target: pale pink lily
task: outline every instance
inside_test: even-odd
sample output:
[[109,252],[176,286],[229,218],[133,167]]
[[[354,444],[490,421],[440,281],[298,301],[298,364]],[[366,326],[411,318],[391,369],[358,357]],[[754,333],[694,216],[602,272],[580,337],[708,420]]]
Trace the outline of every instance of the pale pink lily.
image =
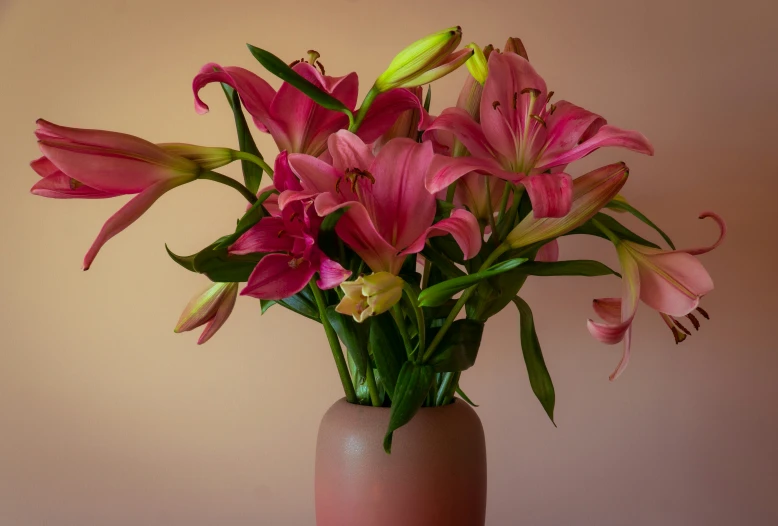
[[153,203],[169,190],[196,179],[202,168],[197,163],[181,155],[166,150],[164,145],[156,145],[140,138],[125,134],[107,131],[63,127],[38,119],[36,133],[43,156],[30,164],[42,178],[30,189],[33,194],[54,198],[105,198],[131,194],[138,194],[107,221],[84,258],[83,269],[88,269],[100,249],[106,242],[131,224],[150,208]]
[[[277,92],[264,80],[252,72],[239,67],[223,67],[212,62],[204,66],[193,81],[196,112],[205,113],[210,108],[200,99],[199,92],[207,83],[218,82],[228,84],[238,92],[245,107],[260,130],[270,134],[281,151],[319,156],[326,151],[327,139],[332,133],[348,127],[350,121],[344,113],[323,108],[288,83],[283,83]],[[376,96],[359,129],[359,135],[367,142],[373,142],[392,125],[405,110],[419,109],[421,117],[426,116],[417,97],[408,89],[394,89]],[[333,77],[325,75],[309,63],[299,62],[292,67],[296,72],[340,101],[351,110],[355,108],[358,92],[358,79],[355,72],[342,77]]]
[[174,330],[175,333],[190,331],[204,325],[206,325],[198,340],[198,345],[204,344],[220,329],[229,317],[235,305],[238,287],[238,283],[223,283],[219,282],[211,285],[204,291],[193,298],[186,306]]
[[434,223],[436,206],[435,197],[425,190],[424,177],[433,156],[432,145],[401,138],[392,139],[374,156],[370,148],[357,136],[347,131],[340,131],[330,137],[328,147],[333,160],[331,165],[311,156],[296,154],[289,155],[290,167],[300,180],[302,191],[283,191],[278,199],[282,209],[295,201],[313,198],[318,215],[324,216],[343,208],[347,209],[336,225],[336,231],[340,238],[357,253],[374,272],[386,271],[397,275],[407,255],[419,253],[429,237],[451,234],[459,245],[466,259],[473,257],[480,250],[481,240],[477,219],[470,213],[462,209],[454,210],[449,218]]
[[536,217],[562,217],[571,210],[571,176],[561,172],[567,164],[605,146],[618,146],[642,153],[653,154],[653,148],[642,134],[608,125],[604,118],[565,101],[550,105],[552,92],[548,92],[544,81],[526,59],[514,53],[492,52],[488,61],[488,73],[480,105],[480,124],[461,108],[446,109],[428,129],[427,134],[441,130],[453,133],[469,152],[471,156],[461,157],[436,156],[427,178],[427,188],[434,193],[447,187],[465,174],[474,171],[493,175],[525,186],[533,205],[533,212]]
[[[273,300],[284,299],[301,291],[318,272],[317,285],[322,289],[331,289],[341,284],[351,273],[326,256],[316,244],[321,218],[316,215],[311,205],[296,201],[279,212],[278,215],[264,218],[236,241],[229,249],[230,254],[240,255],[254,253],[267,253],[258,263],[240,294],[262,299]],[[276,160],[274,180],[281,190],[287,188],[287,184],[297,182],[286,164],[286,152],[282,152]]]
[[[594,300],[594,311],[603,319],[604,323],[588,320],[587,326],[593,337],[606,344],[615,344],[624,340],[624,349],[621,361],[610,377],[612,381],[623,372],[629,361],[631,345],[631,325],[637,310],[639,299],[660,313],[667,324],[672,328],[674,317],[687,316],[697,308],[701,297],[713,289],[712,279],[698,259],[694,256],[708,252],[719,246],[726,236],[726,225],[722,218],[713,212],[704,212],[699,218],[713,217],[720,229],[719,239],[711,246],[686,250],[667,251],[644,246],[628,241],[620,240],[609,234],[615,244],[622,269],[623,298],[606,298]],[[676,334],[677,341],[683,338]]]

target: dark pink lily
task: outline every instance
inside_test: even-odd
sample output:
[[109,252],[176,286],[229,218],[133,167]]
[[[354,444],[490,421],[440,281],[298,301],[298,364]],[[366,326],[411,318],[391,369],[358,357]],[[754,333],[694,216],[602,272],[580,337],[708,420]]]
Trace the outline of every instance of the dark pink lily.
[[[193,81],[196,112],[205,113],[209,108],[199,97],[199,90],[209,83],[220,82],[230,85],[238,92],[245,107],[260,130],[270,134],[281,151],[319,156],[327,149],[327,139],[333,132],[349,127],[348,117],[343,113],[323,108],[301,92],[287,83],[283,83],[277,92],[265,80],[248,70],[238,67],[223,67],[213,62],[204,66]],[[376,97],[359,129],[359,135],[366,142],[373,142],[393,125],[399,116],[406,110],[419,109],[423,119],[426,115],[419,100],[412,92],[406,89],[393,89]],[[308,62],[299,62],[292,67],[297,73],[335,97],[351,110],[355,108],[358,92],[358,78],[355,72],[342,77],[333,77],[325,75]]]
[[[672,328],[678,324],[673,321],[675,317],[688,316],[699,306],[700,298],[713,289],[712,279],[696,256],[711,251],[720,245],[726,234],[726,225],[722,218],[713,212],[705,212],[699,218],[713,217],[720,229],[719,239],[712,246],[692,249],[668,251],[643,246],[632,242],[614,239],[622,270],[623,298],[604,298],[594,300],[593,306],[596,313],[603,319],[604,323],[588,320],[587,326],[592,336],[603,343],[612,344],[624,341],[623,358],[609,379],[614,380],[623,372],[629,362],[631,343],[631,326],[640,300],[661,314],[663,319]],[[684,339],[676,333],[676,342]],[[692,323],[697,327],[696,319],[692,316]],[[701,311],[706,318],[707,313]]]
[[604,118],[566,101],[550,104],[552,92],[548,92],[545,82],[525,58],[515,53],[492,52],[488,61],[488,73],[480,103],[480,123],[463,109],[451,108],[444,110],[428,129],[429,134],[438,130],[453,133],[469,152],[471,156],[461,157],[436,156],[427,178],[427,188],[436,193],[471,171],[489,174],[524,185],[532,202],[535,217],[562,217],[569,211],[571,202],[571,177],[562,172],[567,164],[605,146],[616,146],[651,155],[654,149],[642,134],[608,125]]
[[398,274],[406,256],[420,252],[429,237],[451,234],[458,243],[467,259],[476,255],[482,243],[477,221],[471,213],[460,209],[454,210],[449,218],[434,223],[436,205],[434,196],[425,189],[424,178],[433,156],[432,145],[403,138],[392,139],[374,156],[370,148],[357,136],[347,131],[340,131],[330,137],[328,148],[333,160],[332,166],[310,155],[289,154],[289,165],[301,182],[301,191],[287,190],[279,195],[279,204],[284,209],[296,201],[314,199],[317,214],[324,216],[344,207],[346,211],[337,224],[336,231],[340,238],[357,253],[374,272],[385,271]]
[[[352,274],[327,256],[315,245],[322,218],[317,216],[310,203],[295,202],[273,216],[263,218],[230,247],[229,252],[236,255],[255,253],[267,253],[257,264],[241,294],[261,299],[274,300],[284,299],[301,291],[318,272],[317,285],[322,289],[330,289],[339,285]],[[287,189],[289,185],[299,187],[297,180],[289,171],[286,152],[282,152],[278,157],[275,164],[274,182],[279,190]]]
[[[83,269],[88,269],[102,246],[110,239],[130,225],[149,209],[153,203],[169,190],[196,179],[201,170],[201,166],[186,157],[165,149],[165,145],[157,145],[130,135],[108,131],[71,128],[59,126],[40,119],[35,133],[43,156],[31,163],[32,168],[43,178],[30,189],[33,194],[51,198],[79,198],[84,199],[116,197],[121,195],[138,194],[106,222],[84,258]],[[228,156],[222,164],[227,164],[232,159]],[[187,145],[191,150],[199,148]]]

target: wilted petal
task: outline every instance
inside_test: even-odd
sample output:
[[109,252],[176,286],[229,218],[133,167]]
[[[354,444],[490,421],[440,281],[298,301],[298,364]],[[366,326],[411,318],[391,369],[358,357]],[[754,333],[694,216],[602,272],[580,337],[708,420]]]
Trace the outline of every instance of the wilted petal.
[[241,292],[241,294],[261,299],[278,300],[286,298],[299,292],[305,287],[316,272],[316,268],[309,261],[282,254],[269,254],[261,259],[250,276],[246,286]]
[[166,192],[188,181],[185,180],[174,180],[170,179],[161,181],[147,188],[134,197],[117,212],[107,220],[84,258],[83,269],[88,270],[101,247],[110,239],[122,231],[135,221],[150,208],[152,204]]

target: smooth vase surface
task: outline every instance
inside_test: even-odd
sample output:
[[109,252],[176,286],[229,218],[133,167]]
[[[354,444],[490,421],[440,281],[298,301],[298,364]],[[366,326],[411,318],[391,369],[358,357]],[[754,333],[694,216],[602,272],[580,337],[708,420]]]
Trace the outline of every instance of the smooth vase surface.
[[316,526],[484,526],[486,506],[486,453],[483,427],[475,411],[460,399],[446,406],[420,409],[410,423],[395,431],[391,456],[383,451],[382,443],[389,421],[390,409],[350,404],[343,398],[331,406],[323,418],[318,433],[315,473]]

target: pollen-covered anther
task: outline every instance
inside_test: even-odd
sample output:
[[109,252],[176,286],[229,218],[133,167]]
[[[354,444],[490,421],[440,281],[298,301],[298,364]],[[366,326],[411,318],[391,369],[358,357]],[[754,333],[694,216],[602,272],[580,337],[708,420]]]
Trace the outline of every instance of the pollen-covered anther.
[[556,111],[557,107],[556,105],[552,103],[549,107],[549,115],[554,115],[552,114]]
[[75,179],[71,178],[69,180],[69,186],[71,190],[75,190],[84,185],[83,184],[83,183]]
[[301,257],[299,258],[293,258],[289,260],[288,265],[290,268],[295,269],[299,268],[301,264],[305,261],[305,258]]
[[544,128],[547,127],[546,123],[544,119],[537,115],[531,114],[530,117],[535,120],[539,122]]
[[515,111],[517,108],[518,96],[519,96],[518,92],[514,92],[513,94],[512,101],[512,107]]
[[710,320],[710,316],[709,315],[705,310],[700,307],[697,307],[696,309],[706,320]]
[[691,321],[691,322],[695,330],[698,331],[700,326],[700,322],[697,319],[693,314],[690,313],[685,316]]
[[555,92],[553,91],[549,91],[547,95],[546,103],[548,104],[551,100]]
[[521,94],[525,94],[528,93],[532,95],[534,97],[538,97],[541,93],[541,91],[535,88],[529,88],[529,87],[521,90]]
[[277,238],[281,238],[286,232],[284,229],[280,229],[277,234]]
[[492,102],[492,106],[495,111],[496,110],[500,107],[500,102],[496,100]]
[[304,59],[297,59],[289,64],[290,69],[292,67],[293,67],[298,64],[304,61]]
[[356,193],[357,185],[360,178],[365,178],[374,184],[375,180],[374,176],[368,171],[357,168],[346,169],[343,177],[337,180],[335,187],[336,193],[340,193],[340,184],[344,179],[348,181],[352,192]]
[[691,335],[691,332],[675,318],[671,318],[675,326],[677,327],[681,330],[687,335]]

